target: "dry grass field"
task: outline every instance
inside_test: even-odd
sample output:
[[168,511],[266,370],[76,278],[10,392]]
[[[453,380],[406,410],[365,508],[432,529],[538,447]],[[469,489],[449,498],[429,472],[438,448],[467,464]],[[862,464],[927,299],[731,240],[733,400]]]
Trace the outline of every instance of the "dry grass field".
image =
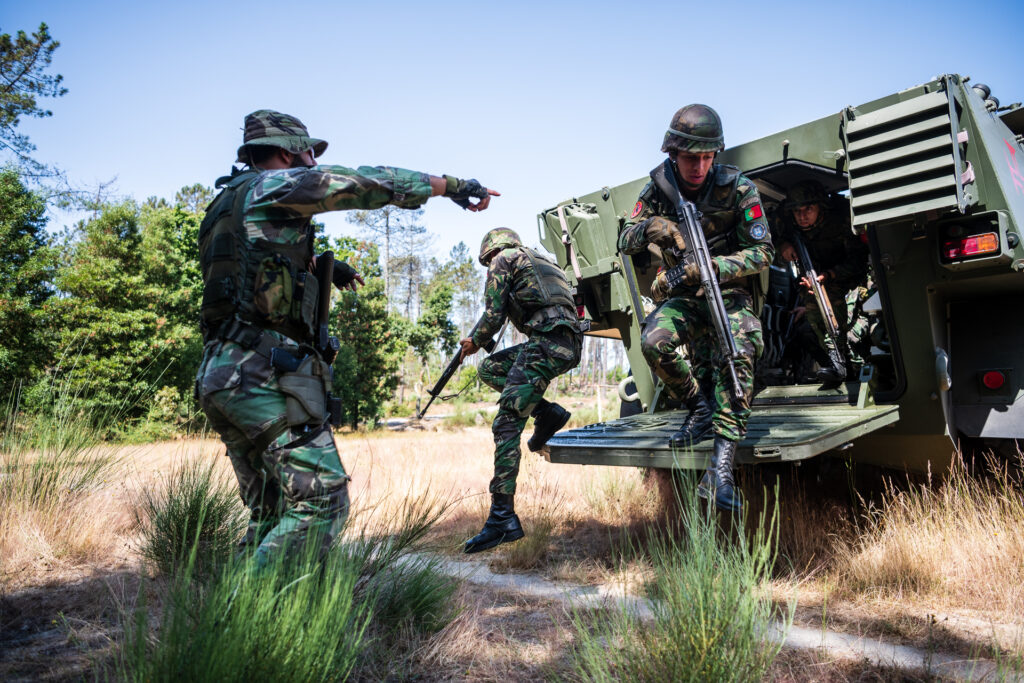
[[[796,622],[969,656],[996,654],[1004,662],[1024,659],[1024,499],[1018,469],[971,478],[961,468],[943,482],[915,485],[896,480],[870,500],[852,498],[846,485],[824,485],[802,473],[776,472],[743,477],[752,516],[776,498],[756,491],[778,481],[779,555],[768,590],[781,605],[797,596]],[[212,463],[225,480],[231,477],[229,464],[216,440],[190,440],[138,446],[89,448],[82,456],[100,468],[92,486],[56,481],[43,497],[17,493],[19,475],[38,454],[6,455],[0,485],[0,680],[68,680],[95,674],[120,644],[122,619],[143,587],[160,580],[141,560],[137,517],[143,492],[159,490],[174,472],[188,462]],[[644,551],[647,538],[670,527],[675,513],[656,477],[634,469],[553,465],[524,449],[516,505],[528,536],[480,557],[496,572],[534,572],[544,577],[587,584],[616,583],[637,594],[647,593],[653,566]],[[428,551],[454,555],[483,522],[489,501],[486,491],[491,472],[492,439],[486,426],[454,429],[340,433],[337,441],[351,480],[352,528],[394,523],[407,501],[434,498],[448,502],[447,512],[426,537]],[[396,679],[524,680],[580,678],[569,654],[574,637],[572,617],[561,604],[465,585],[457,589],[458,616],[440,632],[414,644],[395,673]],[[916,680],[912,674],[877,669],[862,663],[832,660],[825,654],[783,651],[771,671],[773,680]]]

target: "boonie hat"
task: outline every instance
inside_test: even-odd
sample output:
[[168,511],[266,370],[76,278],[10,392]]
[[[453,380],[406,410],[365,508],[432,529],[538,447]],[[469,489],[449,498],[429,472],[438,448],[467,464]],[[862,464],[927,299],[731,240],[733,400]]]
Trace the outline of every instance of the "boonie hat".
[[300,154],[312,148],[315,157],[319,157],[326,149],[328,145],[326,141],[310,137],[304,124],[296,117],[271,110],[259,110],[246,115],[244,123],[243,145],[238,148],[236,161],[240,163],[248,163],[245,152],[247,147],[254,145],[279,147],[294,154]]

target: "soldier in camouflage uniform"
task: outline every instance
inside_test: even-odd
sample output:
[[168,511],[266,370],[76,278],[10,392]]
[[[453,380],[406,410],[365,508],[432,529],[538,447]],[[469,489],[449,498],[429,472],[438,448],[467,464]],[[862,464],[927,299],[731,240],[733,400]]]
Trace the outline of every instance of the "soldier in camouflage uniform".
[[534,433],[527,443],[532,452],[540,450],[551,436],[566,424],[571,414],[558,404],[544,400],[543,395],[551,380],[575,367],[581,358],[582,331],[568,282],[563,271],[545,256],[523,245],[517,233],[507,228],[497,228],[487,233],[482,242],[479,260],[488,270],[484,297],[486,310],[470,337],[461,340],[462,358],[474,354],[498,332],[507,317],[519,331],[528,336],[527,342],[494,353],[480,363],[478,374],[481,380],[500,393],[498,412],[492,424],[495,447],[495,471],[489,487],[493,498],[490,513],[481,532],[466,542],[464,552],[474,553],[522,538],[524,533],[514,510],[514,497],[520,458],[520,438],[528,418],[535,417]]
[[[216,181],[222,191],[209,206],[198,236],[204,288],[201,316],[205,348],[195,387],[201,407],[225,444],[239,484],[241,497],[252,513],[242,546],[256,546],[257,561],[262,565],[277,548],[290,547],[314,533],[325,551],[343,524],[348,512],[347,477],[331,431],[326,396],[332,371],[313,344],[319,289],[315,273],[313,215],[325,211],[378,208],[387,204],[413,208],[442,193],[473,212],[486,209],[492,193],[478,183],[388,167],[348,167],[314,164],[328,143],[311,137],[298,118],[262,109],[247,116],[237,161],[249,167]],[[363,280],[351,266],[339,263],[332,276],[334,286],[355,289]]]
[[[737,442],[744,436],[753,392],[754,362],[763,349],[760,321],[754,310],[752,278],[771,265],[774,253],[757,188],[735,167],[713,163],[717,152],[724,148],[722,124],[715,110],[696,103],[677,110],[663,139],[662,151],[668,153],[682,193],[702,214],[702,225],[718,278],[735,343],[742,356],[734,363],[744,395],[734,398],[719,349],[713,362],[713,406],[701,390],[687,362],[675,350],[686,343],[692,356],[706,358],[712,330],[708,307],[699,288],[699,273],[696,265],[688,265],[682,286],[667,292],[663,272],[653,286],[667,297],[645,320],[641,345],[646,359],[672,396],[684,403],[690,412],[681,429],[670,440],[674,447],[687,447],[702,439],[710,428],[714,433],[713,458],[698,490],[702,497],[712,498],[720,509],[735,511],[742,505],[731,475]],[[678,220],[674,204],[651,181],[644,189],[619,235],[618,246],[622,254],[638,254],[652,242],[661,248],[666,269],[683,261],[684,249],[676,224]]]
[[821,367],[816,379],[823,382],[838,382],[846,379],[846,344],[843,338],[849,325],[846,297],[848,293],[865,283],[868,266],[868,248],[851,230],[848,210],[833,206],[824,187],[816,181],[807,180],[790,187],[785,205],[790,218],[784,225],[779,243],[780,256],[787,261],[797,261],[797,251],[794,245],[795,236],[800,235],[830,302],[842,336],[839,349],[828,334],[822,313],[817,306],[810,282],[803,278],[801,292],[807,322],[813,332],[814,340],[807,344],[808,350]]

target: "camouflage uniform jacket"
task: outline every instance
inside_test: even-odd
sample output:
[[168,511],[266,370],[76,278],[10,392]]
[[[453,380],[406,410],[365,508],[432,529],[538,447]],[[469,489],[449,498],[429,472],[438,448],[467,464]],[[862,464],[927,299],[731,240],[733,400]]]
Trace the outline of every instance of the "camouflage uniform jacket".
[[[303,284],[313,256],[315,232],[312,216],[321,212],[350,209],[374,209],[387,204],[417,208],[431,196],[429,175],[386,167],[350,169],[342,166],[316,166],[275,170],[250,170],[217,180],[217,187],[227,187],[211,204],[199,232],[200,262],[203,273],[204,288],[201,318],[205,338],[219,334],[224,321],[234,317],[301,342],[312,333],[315,297],[307,293]],[[357,273],[349,264],[337,263],[332,280],[339,288],[348,284]]]
[[[756,186],[734,166],[714,164],[696,199],[688,197],[702,214],[702,223],[708,246],[719,272],[719,281],[723,290],[739,287],[748,288],[747,277],[756,274],[769,267],[774,256],[770,233]],[[631,216],[621,230],[617,246],[622,254],[636,254],[646,249],[648,242],[642,222],[648,218],[659,216],[679,222],[673,203],[659,191],[653,182],[649,182],[641,192]],[[670,267],[682,261],[682,254],[675,247],[661,250],[666,266]],[[693,295],[699,287],[679,287],[672,295]]]
[[558,268],[536,251],[520,246],[504,248],[493,256],[489,264],[484,296],[486,309],[473,334],[473,342],[481,347],[497,334],[506,317],[522,332],[528,335],[532,332],[546,332],[561,326],[571,327],[575,331],[579,330],[578,318],[572,304],[572,296],[568,283],[562,274],[562,281],[551,288],[555,290],[548,297],[541,290],[534,264],[542,258],[553,268]]
[[264,171],[250,184],[244,207],[244,226],[250,240],[295,245],[308,240],[311,255],[313,235],[310,218],[321,212],[355,209],[377,209],[390,203],[405,208],[418,208],[432,195],[428,174],[396,168],[362,166],[355,170],[339,165],[319,165],[314,167]]
[[820,274],[827,273],[824,284],[845,292],[863,284],[866,280],[868,265],[868,247],[851,231],[849,217],[833,207],[825,208],[824,216],[815,226],[802,230],[789,220],[783,228],[780,243],[794,244],[794,234],[799,233],[807,249],[815,269]]

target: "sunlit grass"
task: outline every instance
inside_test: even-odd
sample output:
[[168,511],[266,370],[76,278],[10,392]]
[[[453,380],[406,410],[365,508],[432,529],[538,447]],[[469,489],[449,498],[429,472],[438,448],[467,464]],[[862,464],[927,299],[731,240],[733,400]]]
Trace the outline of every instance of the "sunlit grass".
[[[573,617],[578,640],[573,653],[578,678],[588,681],[758,681],[765,676],[782,646],[778,640],[768,637],[777,616],[763,589],[771,574],[777,540],[778,521],[775,514],[754,520],[752,529],[745,529],[741,520],[720,515],[694,495],[692,477],[685,477],[678,491],[680,519],[664,533],[652,535],[638,551],[649,556],[653,567],[652,599],[653,617],[647,621],[623,608],[593,612],[577,610]],[[782,619],[787,624],[791,614]]]

